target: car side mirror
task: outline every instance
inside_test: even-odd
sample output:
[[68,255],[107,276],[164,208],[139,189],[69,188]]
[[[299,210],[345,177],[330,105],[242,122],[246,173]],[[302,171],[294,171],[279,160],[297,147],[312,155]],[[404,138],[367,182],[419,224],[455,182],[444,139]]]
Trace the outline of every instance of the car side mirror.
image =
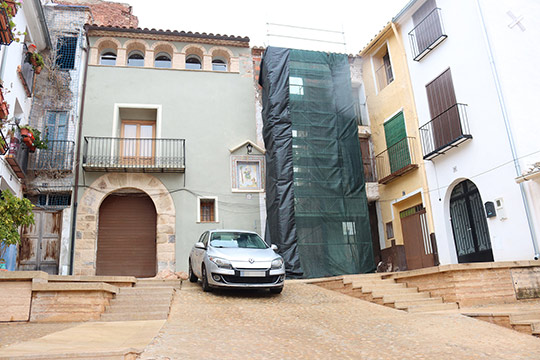
[[201,242],[197,242],[196,244],[195,242],[195,248],[200,249],[206,249],[205,245]]
[[277,251],[278,249],[278,247],[274,244],[272,244],[271,247],[272,250]]

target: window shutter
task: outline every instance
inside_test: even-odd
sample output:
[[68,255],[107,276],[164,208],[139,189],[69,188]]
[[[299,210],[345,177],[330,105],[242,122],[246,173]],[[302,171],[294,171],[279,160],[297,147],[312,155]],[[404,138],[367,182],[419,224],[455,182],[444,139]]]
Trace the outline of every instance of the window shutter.
[[408,147],[406,130],[404,120],[404,114],[401,112],[395,116],[384,124],[385,135],[387,147],[388,157],[391,173],[393,173],[403,168],[411,163],[410,155]]
[[436,8],[436,5],[435,0],[428,0],[412,15],[413,23],[415,27],[426,18],[427,15]]

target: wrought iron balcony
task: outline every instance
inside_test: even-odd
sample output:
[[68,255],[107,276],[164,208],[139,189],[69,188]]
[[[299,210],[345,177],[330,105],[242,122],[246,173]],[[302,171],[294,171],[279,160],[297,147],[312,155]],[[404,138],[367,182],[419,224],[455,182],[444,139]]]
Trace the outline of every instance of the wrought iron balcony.
[[18,178],[23,179],[26,177],[27,166],[28,160],[28,149],[26,145],[17,137],[13,137],[10,142],[8,154],[5,157],[5,159],[13,170]]
[[48,140],[47,145],[47,149],[37,149],[35,153],[29,156],[28,170],[39,171],[73,172],[74,152],[74,148],[75,144],[74,141],[62,140]]
[[9,149],[9,144],[8,146],[7,140],[4,135],[1,129],[0,130],[0,155],[3,155],[7,153]]
[[83,162],[82,166],[85,171],[112,171],[135,172],[176,172],[183,173],[185,170],[185,139],[152,139],[130,138],[96,137],[85,137],[83,158]]
[[431,120],[431,121],[419,128],[423,151],[423,158],[429,160],[435,157],[443,154],[447,151],[465,141],[472,139],[470,132],[466,109],[467,104],[456,104],[451,107]]
[[418,166],[414,149],[414,144],[415,138],[411,137],[408,137],[401,140],[376,156],[376,162],[378,177],[378,182],[381,184],[385,184],[419,167]]
[[26,44],[24,44],[24,51],[22,59],[22,63],[18,69],[18,73],[21,80],[27,96],[30,97],[32,96],[34,87],[35,71],[30,61],[30,55],[28,51]]
[[419,61],[424,57],[438,45],[447,38],[441,19],[441,11],[439,8],[435,8],[408,34],[413,55],[413,60]]

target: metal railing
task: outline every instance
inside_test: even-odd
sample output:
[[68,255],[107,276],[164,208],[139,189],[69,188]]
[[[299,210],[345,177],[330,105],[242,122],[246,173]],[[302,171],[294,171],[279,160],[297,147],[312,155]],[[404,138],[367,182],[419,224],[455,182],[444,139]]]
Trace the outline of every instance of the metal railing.
[[6,154],[9,148],[9,146],[5,137],[2,130],[0,128],[0,155],[2,155]]
[[47,145],[47,149],[37,149],[36,152],[29,157],[28,169],[36,171],[44,171],[51,170],[49,171],[69,172],[73,171],[74,155],[74,149],[75,145],[74,141],[64,140],[48,140]]
[[116,171],[149,172],[184,172],[185,168],[185,139],[151,139],[129,138],[105,137],[85,137],[83,159],[83,168],[87,171]]
[[20,68],[20,77],[28,97],[31,97],[33,93],[35,75],[35,71],[29,59],[30,55],[28,51],[26,44],[24,44],[24,51]]
[[435,8],[412,30],[408,33],[414,60],[419,61],[425,56],[447,37],[445,33],[441,17],[441,9]]
[[434,118],[429,122],[419,128],[420,135],[424,157],[424,159],[430,159],[442,154],[451,148],[462,142],[472,138],[469,127],[466,109],[467,105],[463,104],[457,103]]
[[411,137],[406,137],[379,154],[375,156],[379,183],[384,184],[389,182],[395,178],[402,175],[411,170],[418,167],[414,147],[415,138]]
[[27,166],[28,162],[28,149],[26,145],[20,139],[20,135],[16,137],[12,137],[9,146],[9,150],[5,158],[6,160],[17,176],[18,178],[22,179],[26,177]]

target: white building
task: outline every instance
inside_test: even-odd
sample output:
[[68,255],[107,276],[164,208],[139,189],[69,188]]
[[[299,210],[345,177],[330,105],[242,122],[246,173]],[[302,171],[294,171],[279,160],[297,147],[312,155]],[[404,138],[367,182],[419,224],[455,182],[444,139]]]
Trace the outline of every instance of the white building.
[[[540,234],[540,187],[538,178],[527,182],[521,175],[540,159],[540,122],[533,115],[540,88],[540,72],[531,64],[539,55],[540,24],[536,20],[540,14],[540,2],[533,0],[412,0],[393,20],[401,34],[405,55],[407,59],[418,115],[425,167],[431,196],[440,264],[483,261],[529,260],[539,256],[537,234]],[[389,54],[396,57],[404,54]]]
[[[14,38],[20,41],[13,40],[9,45],[5,44],[0,46],[0,78],[2,82],[2,95],[8,106],[9,113],[6,119],[2,119],[2,138],[7,142],[0,158],[0,191],[9,190],[21,198],[24,179],[24,163],[27,159],[28,153],[24,154],[20,149],[9,150],[11,130],[16,132],[17,124],[22,125],[27,124],[32,103],[33,82],[34,78],[32,66],[23,62],[27,51],[27,45],[34,44],[38,52],[50,46],[49,34],[44,18],[40,0],[26,0],[19,8],[12,20],[16,27],[12,33]],[[7,257],[8,268],[13,270],[15,250],[14,246]],[[0,15],[6,17],[5,13]]]

